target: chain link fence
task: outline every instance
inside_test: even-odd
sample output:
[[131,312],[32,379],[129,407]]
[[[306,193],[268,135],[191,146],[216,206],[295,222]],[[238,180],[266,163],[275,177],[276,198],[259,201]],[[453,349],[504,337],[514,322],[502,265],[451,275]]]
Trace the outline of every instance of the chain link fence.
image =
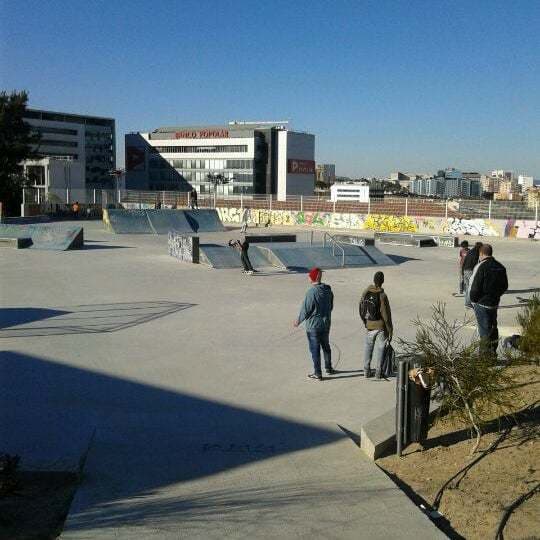
[[344,201],[333,202],[324,196],[289,196],[284,200],[278,200],[275,195],[242,195],[226,196],[219,194],[198,195],[196,202],[190,193],[177,191],[109,190],[93,189],[48,193],[43,189],[27,187],[24,191],[24,203],[39,206],[43,213],[49,213],[51,207],[71,206],[76,200],[84,207],[103,208],[119,206],[130,208],[156,207],[169,208],[185,208],[193,206],[200,208],[250,208],[264,210],[281,210],[313,212],[357,214],[367,215],[372,214],[402,216],[476,219],[510,219],[539,221],[539,201],[528,201],[459,200],[425,199],[409,197],[396,197],[370,198],[368,202]]

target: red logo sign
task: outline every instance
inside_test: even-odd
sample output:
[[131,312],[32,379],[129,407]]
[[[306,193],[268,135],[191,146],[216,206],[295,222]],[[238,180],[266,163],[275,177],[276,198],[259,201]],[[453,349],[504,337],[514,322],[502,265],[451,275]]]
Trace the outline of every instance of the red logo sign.
[[145,170],[145,152],[144,148],[136,147],[132,146],[128,146],[126,149],[126,169],[129,171],[141,171]]
[[229,138],[229,131],[226,129],[203,129],[201,130],[186,130],[180,131],[175,133],[175,139],[194,139],[217,138]]
[[311,160],[305,160],[289,159],[288,161],[287,172],[291,174],[315,174],[315,161]]

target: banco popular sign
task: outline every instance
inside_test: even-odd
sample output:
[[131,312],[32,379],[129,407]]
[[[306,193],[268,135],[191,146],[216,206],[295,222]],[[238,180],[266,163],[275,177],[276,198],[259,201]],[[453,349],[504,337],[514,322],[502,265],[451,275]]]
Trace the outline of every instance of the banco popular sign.
[[229,131],[226,129],[203,129],[201,130],[185,130],[179,131],[175,133],[175,139],[195,139],[218,138],[229,138]]
[[315,174],[315,161],[311,160],[288,159],[287,172],[291,174]]

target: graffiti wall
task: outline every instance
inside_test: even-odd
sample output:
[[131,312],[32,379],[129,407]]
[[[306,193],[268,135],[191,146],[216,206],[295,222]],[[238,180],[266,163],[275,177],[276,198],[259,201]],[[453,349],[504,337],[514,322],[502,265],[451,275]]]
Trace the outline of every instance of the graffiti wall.
[[[363,216],[356,214],[343,213],[311,212],[280,210],[251,209],[249,216],[249,223],[260,226],[269,226],[273,225],[278,226],[302,226],[306,225],[316,227],[332,228],[355,229],[364,229],[364,220]],[[220,219],[225,223],[241,223],[243,210],[238,208],[217,208]]]
[[[382,232],[399,232],[420,233],[481,236],[507,236],[503,222],[490,221],[482,219],[444,218],[416,216],[398,216],[378,214],[371,214],[367,215],[346,213],[310,212],[282,210],[251,209],[249,218],[249,222],[253,225],[262,226],[306,226],[337,229],[368,230]],[[216,208],[223,223],[241,223],[243,210],[239,208]],[[525,231],[535,226],[535,222],[522,222],[516,222],[516,237],[521,238],[527,238]]]
[[181,235],[173,232],[168,232],[168,254],[184,262],[199,263],[199,237]]
[[455,235],[488,236],[499,236],[498,232],[488,220],[480,219],[450,218],[448,218],[446,223],[443,228],[443,232]]
[[518,220],[510,219],[505,222],[504,236],[508,238],[535,239],[540,239],[540,221],[528,220]]

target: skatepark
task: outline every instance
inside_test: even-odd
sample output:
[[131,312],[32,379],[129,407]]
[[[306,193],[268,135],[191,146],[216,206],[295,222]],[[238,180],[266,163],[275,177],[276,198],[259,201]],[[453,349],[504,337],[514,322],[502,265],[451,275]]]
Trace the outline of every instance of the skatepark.
[[[378,268],[384,271],[397,337],[412,338],[415,331],[409,322],[417,315],[428,317],[430,305],[442,299],[453,317],[464,317],[463,299],[452,296],[457,284],[455,248],[376,244],[382,264],[335,265],[324,272],[323,281],[331,285],[335,296],[331,338],[336,375],[317,383],[306,378],[311,366],[304,329],[291,327],[309,283],[304,268],[313,262],[301,249],[327,257],[329,246],[321,247],[321,233],[310,245],[307,228],[271,227],[271,234],[297,234],[297,245],[254,244],[250,250],[270,250],[281,264],[262,254],[252,257],[259,274],[243,276],[237,263],[189,264],[168,255],[169,213],[151,217],[144,211],[132,220],[139,233],[114,233],[98,221],[63,222],[64,228],[84,227],[84,247],[69,250],[3,249],[0,262],[4,285],[0,336],[4,353],[0,366],[4,383],[2,439],[7,442],[6,451],[20,454],[27,467],[82,470],[82,481],[71,506],[62,538],[377,538],[444,538],[443,534],[357,446],[362,425],[394,407],[395,381],[364,380],[362,369],[363,330],[358,317],[358,298]],[[510,285],[498,315],[500,329],[514,327],[519,299],[540,285],[540,246],[535,242],[491,238],[495,256],[507,267]],[[207,249],[209,262],[234,252],[226,246],[229,239],[242,237],[237,226],[207,232],[193,214],[182,233],[198,236]]]

